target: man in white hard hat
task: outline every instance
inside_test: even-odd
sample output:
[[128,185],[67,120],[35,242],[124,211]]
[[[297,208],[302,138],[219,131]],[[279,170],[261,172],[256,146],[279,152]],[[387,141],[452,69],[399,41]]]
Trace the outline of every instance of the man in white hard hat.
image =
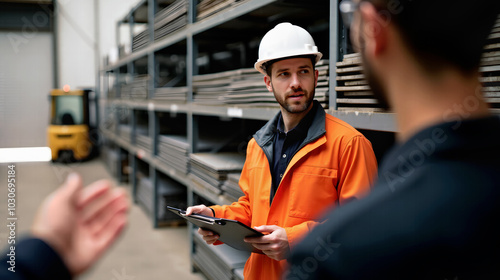
[[[323,56],[318,50],[310,34],[302,28],[288,23],[280,23],[263,37],[259,49],[259,59],[254,67],[265,75],[264,80],[269,91],[273,93],[280,106],[280,112],[256,133],[248,145],[247,156],[239,184],[245,195],[232,205],[207,207],[203,205],[189,207],[186,214],[197,213],[212,216],[237,220],[266,234],[262,237],[245,238],[256,248],[262,250],[263,254],[252,253],[245,266],[244,273],[245,279],[279,279],[287,265],[286,258],[300,240],[313,228],[321,222],[320,217],[325,210],[358,199],[367,193],[376,175],[377,163],[371,144],[364,136],[348,124],[328,114],[314,98],[318,75],[315,64]],[[208,244],[220,243],[217,236],[212,232],[200,229],[199,232]]]

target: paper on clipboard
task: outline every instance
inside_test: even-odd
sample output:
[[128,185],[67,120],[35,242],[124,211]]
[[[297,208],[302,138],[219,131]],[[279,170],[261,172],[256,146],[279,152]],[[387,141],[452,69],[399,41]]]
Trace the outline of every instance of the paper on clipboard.
[[173,207],[167,206],[167,209],[201,228],[209,230],[219,235],[219,240],[236,249],[246,251],[257,253],[263,253],[250,244],[243,241],[245,237],[249,237],[262,236],[263,234],[253,229],[238,221],[234,220],[219,218],[215,218],[203,215],[195,214],[187,216],[184,210],[178,209]]

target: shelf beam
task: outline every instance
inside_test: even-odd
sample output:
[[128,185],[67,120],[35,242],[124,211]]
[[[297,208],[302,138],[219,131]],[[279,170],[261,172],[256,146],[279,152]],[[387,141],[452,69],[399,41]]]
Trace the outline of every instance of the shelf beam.
[[327,110],[327,114],[328,113],[340,119],[345,121],[354,127],[358,129],[363,129],[380,131],[391,132],[397,132],[396,122],[394,113],[384,113],[364,112],[350,111],[348,112],[332,110]]
[[[231,19],[233,19],[269,4],[276,2],[278,0],[253,0],[227,9],[227,11],[222,12],[201,21],[189,24],[182,30],[173,33],[160,40],[152,42],[146,47],[130,54],[114,63],[103,68],[104,71],[112,71],[120,67],[125,65],[131,61],[136,60],[147,55],[149,53],[154,52],[179,42],[185,40],[187,37],[195,35],[214,27]],[[195,18],[194,11],[190,11],[190,16]]]

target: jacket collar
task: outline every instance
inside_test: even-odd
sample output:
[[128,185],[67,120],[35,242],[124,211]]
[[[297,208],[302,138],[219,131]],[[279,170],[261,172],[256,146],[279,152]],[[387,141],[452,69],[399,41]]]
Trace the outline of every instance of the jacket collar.
[[[314,100],[314,104],[313,105],[317,108],[313,119],[307,131],[307,135],[302,145],[302,146],[315,140],[324,135],[326,131],[325,126],[325,118],[326,114],[322,108],[318,101]],[[281,112],[279,112],[259,130],[253,135],[253,136],[258,145],[266,151],[266,147],[272,144],[272,141],[279,121],[281,117]]]

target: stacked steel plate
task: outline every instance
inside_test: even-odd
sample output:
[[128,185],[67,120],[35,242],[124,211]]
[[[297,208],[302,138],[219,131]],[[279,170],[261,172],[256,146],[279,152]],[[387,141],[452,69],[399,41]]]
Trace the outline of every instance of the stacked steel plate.
[[[167,176],[158,176],[158,191],[156,197],[157,197],[158,209],[157,216],[160,223],[164,222],[169,223],[175,221],[182,221],[182,218],[167,210],[166,205],[182,209],[187,208],[187,191],[185,186],[172,179]],[[153,213],[154,189],[151,180],[147,177],[143,177],[139,179],[137,190],[137,197],[138,201],[150,215]]]
[[337,86],[335,87],[337,94],[337,103],[339,111],[367,111],[371,112],[382,111],[377,101],[374,97],[363,73],[362,59],[359,53],[344,55],[343,61],[336,63],[337,69],[336,68],[337,76]]
[[189,170],[189,146],[186,136],[172,135],[159,135],[158,140],[158,156],[163,163],[167,166],[174,169],[182,174],[187,174]]
[[[253,68],[244,68],[235,70],[195,76],[193,78],[194,102],[206,105],[218,105],[223,104],[243,106],[255,106],[278,107],[279,105],[276,101],[273,93],[268,91],[264,82],[263,75]],[[315,90],[315,99],[319,101],[325,108],[328,106],[329,72],[329,64],[328,60],[321,60],[315,68],[319,70],[318,85]]]
[[149,31],[146,27],[146,29],[140,32],[133,36],[132,43],[132,52],[135,52],[146,47],[149,43]]
[[197,9],[197,20],[200,20],[206,18],[210,16],[218,13],[236,4],[238,4],[245,1],[241,0],[200,0],[196,7]]
[[118,128],[119,129],[118,133],[121,138],[128,142],[131,142],[131,126],[127,124],[120,124]]
[[155,100],[170,102],[175,103],[184,103],[187,101],[187,97],[188,91],[187,87],[162,87],[160,88],[156,88],[155,91],[155,96],[152,98]]
[[500,114],[500,15],[491,32],[484,50],[482,57],[480,70],[482,75],[480,79],[483,85],[483,95],[486,101],[490,103],[491,109],[489,109],[495,113]]
[[177,0],[156,14],[154,20],[154,33],[155,41],[160,39],[178,30],[183,28],[187,25],[188,19],[187,15],[188,7],[188,0]]
[[136,145],[148,153],[146,154],[151,154],[152,148],[152,140],[148,133],[148,127],[144,126],[139,126],[139,124],[136,128]]
[[227,179],[223,184],[221,187],[222,192],[223,190],[223,195],[225,196],[228,201],[237,201],[240,197],[244,195],[243,191],[241,190],[239,185],[240,173],[231,173],[227,175]]
[[218,197],[222,192],[221,188],[229,173],[241,173],[245,159],[245,155],[233,152],[222,152],[220,153],[195,153],[190,155],[190,171],[189,178],[190,178],[194,188],[200,192],[209,194],[213,197]]
[[148,87],[149,75],[138,75],[133,78],[132,82],[127,83],[122,85],[121,90],[121,97],[124,99],[146,99],[148,94]]
[[194,250],[193,257],[193,262],[209,279],[216,280],[222,280],[243,279],[241,278],[236,278],[238,274],[237,270],[241,270],[244,266],[246,261],[250,255],[250,253],[244,251],[240,251],[230,247],[230,246],[224,244],[215,246],[211,245],[207,245],[196,231],[193,231]]

